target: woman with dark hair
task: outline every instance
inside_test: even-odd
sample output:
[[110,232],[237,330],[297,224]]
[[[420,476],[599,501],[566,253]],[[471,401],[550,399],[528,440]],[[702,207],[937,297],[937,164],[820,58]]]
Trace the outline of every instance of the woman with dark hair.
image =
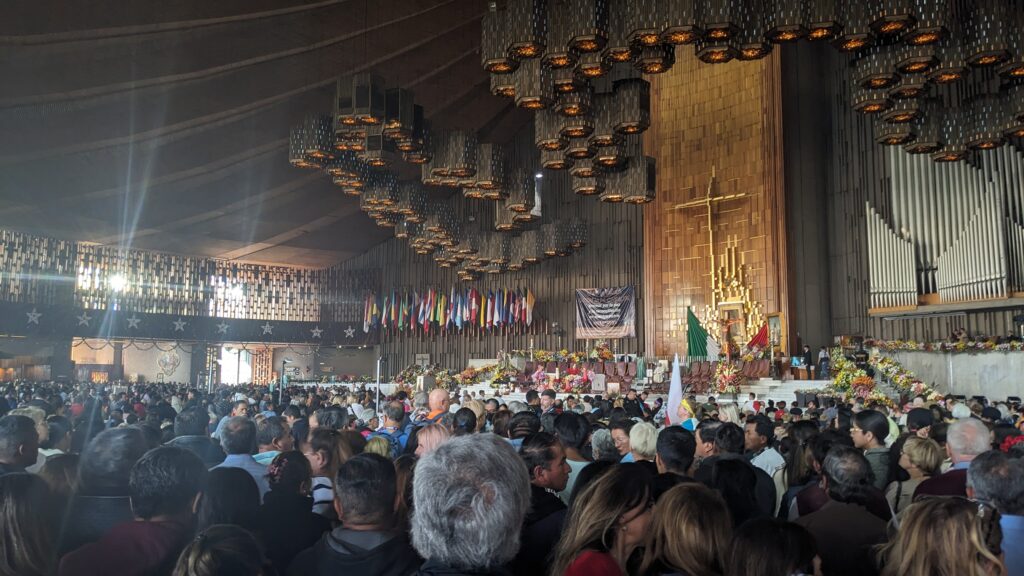
[[733,526],[738,526],[750,519],[762,515],[756,497],[757,477],[753,467],[742,461],[726,459],[728,460],[716,460],[712,465],[708,486],[716,490],[726,502]]
[[560,576],[625,576],[628,559],[635,549],[642,544],[647,534],[654,502],[651,491],[652,476],[645,467],[635,464],[622,464],[614,466],[585,488],[573,504],[557,547],[550,574]]
[[235,525],[214,525],[199,534],[182,552],[174,569],[173,576],[272,576],[276,572],[269,566],[260,543],[252,533]]
[[54,531],[56,518],[52,504],[53,495],[45,481],[35,475],[24,473],[15,473],[0,476],[0,523],[3,527],[0,536],[0,576],[49,576],[55,566]]
[[453,427],[452,432],[456,437],[474,433],[476,430],[476,414],[470,408],[461,408],[454,414]]
[[613,442],[621,458],[621,462],[625,463],[633,461],[632,448],[630,441],[630,433],[635,422],[627,418],[611,420],[609,428]]
[[806,529],[796,524],[769,518],[759,518],[746,523],[738,528],[734,534],[726,561],[725,576],[775,576],[810,575],[821,576],[821,561],[817,554],[814,538]]
[[265,496],[257,518],[258,531],[266,547],[268,558],[280,574],[284,574],[287,567],[298,553],[316,543],[324,532],[330,530],[331,526],[329,519],[312,511],[313,500],[310,496],[312,481],[312,470],[308,459],[296,450],[278,454],[269,466],[267,474],[270,490]]
[[396,493],[399,501],[395,515],[395,529],[404,532],[408,532],[410,525],[410,518],[413,508],[413,482],[415,474],[415,467],[417,460],[414,455],[404,454],[394,461],[396,472]]
[[508,438],[508,427],[511,417],[511,413],[506,410],[497,412],[493,415],[492,424],[492,432],[503,438]]
[[77,489],[78,481],[78,472],[80,457],[76,454],[57,454],[48,457],[38,475],[46,481],[54,495],[60,497],[64,503],[68,502]]
[[218,467],[210,471],[207,484],[201,496],[197,513],[197,532],[216,524],[233,524],[249,530],[256,529],[256,515],[260,503],[259,490],[253,478],[246,470],[231,467],[223,468]]
[[599,460],[590,463],[581,470],[577,476],[568,503],[571,506],[590,484],[596,480],[616,464],[609,460]]
[[[343,438],[342,433],[336,430],[324,428],[316,428],[310,432],[308,445],[304,456],[308,459],[313,475],[311,492],[313,499],[312,511],[325,517],[330,520],[337,520],[333,504],[334,497],[333,486],[333,479],[341,465],[353,455],[350,444]],[[357,437],[362,438],[358,433],[354,433]]]
[[871,467],[874,476],[873,485],[880,490],[885,490],[889,480],[889,452],[885,442],[889,432],[889,423],[887,418],[879,411],[867,409],[854,415],[850,431],[855,447],[862,450]]

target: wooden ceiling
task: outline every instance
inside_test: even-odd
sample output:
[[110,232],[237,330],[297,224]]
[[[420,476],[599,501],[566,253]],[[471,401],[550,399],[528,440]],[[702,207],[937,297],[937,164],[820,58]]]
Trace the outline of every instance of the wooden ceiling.
[[362,253],[391,235],[359,211],[357,198],[345,197],[322,175],[293,168],[287,162],[288,131],[309,111],[330,111],[337,76],[372,69],[391,85],[411,88],[435,125],[482,130],[482,140],[505,141],[530,118],[489,93],[488,79],[479,62],[480,18],[487,4],[482,0],[190,0],[175,2],[106,0],[84,3],[38,0],[3,7],[0,34],[0,227],[65,239],[251,262],[306,267],[325,267]]

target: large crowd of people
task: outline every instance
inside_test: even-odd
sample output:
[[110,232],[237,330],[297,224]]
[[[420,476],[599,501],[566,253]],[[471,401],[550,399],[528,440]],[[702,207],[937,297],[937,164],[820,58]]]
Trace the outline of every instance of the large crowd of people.
[[559,399],[553,392],[528,393],[523,401],[441,390],[381,397],[363,390],[334,387],[291,387],[276,394],[257,386],[221,387],[212,393],[179,384],[111,385],[15,381],[0,385],[0,576],[172,575],[177,576],[373,575],[744,576],[848,575],[919,576],[1024,575],[1024,438],[1020,405],[949,398],[931,405],[916,397],[903,409],[862,402],[799,406],[750,398],[741,404],[688,397],[677,407],[632,391],[619,398],[587,396]]

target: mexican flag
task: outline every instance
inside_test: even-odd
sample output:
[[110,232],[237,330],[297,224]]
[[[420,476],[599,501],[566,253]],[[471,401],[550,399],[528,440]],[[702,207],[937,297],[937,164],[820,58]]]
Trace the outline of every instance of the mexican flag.
[[689,359],[694,359],[717,360],[720,352],[720,346],[708,333],[700,323],[693,313],[691,308],[687,307],[687,355]]

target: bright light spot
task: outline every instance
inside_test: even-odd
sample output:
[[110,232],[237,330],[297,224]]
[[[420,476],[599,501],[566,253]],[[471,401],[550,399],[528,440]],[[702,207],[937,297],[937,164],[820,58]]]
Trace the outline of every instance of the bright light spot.
[[539,178],[537,179],[543,178],[543,174],[541,172],[537,172],[535,175],[535,178]]
[[117,273],[109,277],[108,282],[109,287],[112,291],[117,292],[123,291],[127,286],[128,282],[127,278],[122,274]]
[[236,285],[229,289],[229,297],[235,300],[240,300],[244,299],[244,288],[240,285]]

